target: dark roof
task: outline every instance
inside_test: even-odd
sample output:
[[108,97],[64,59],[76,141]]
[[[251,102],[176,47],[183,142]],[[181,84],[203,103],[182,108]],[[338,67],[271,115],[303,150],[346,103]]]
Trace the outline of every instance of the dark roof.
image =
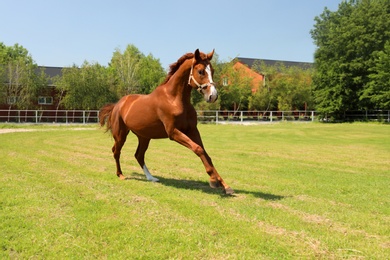
[[236,59],[240,62],[246,65],[250,68],[252,68],[252,67],[255,62],[259,62],[260,65],[263,61],[267,66],[274,66],[274,65],[279,63],[283,64],[287,67],[297,66],[303,69],[308,69],[313,67],[313,63],[307,62],[286,61],[276,60],[258,59],[250,58],[237,57]]
[[52,67],[42,66],[38,66],[37,70],[36,68],[36,73],[41,73],[41,70],[43,70],[45,74],[49,77],[48,82],[49,86],[50,85],[54,84],[53,79],[53,77],[58,76],[62,77],[62,67]]
[[51,78],[57,76],[61,76],[62,74],[62,69],[64,68],[60,67],[52,67],[42,66],[38,66],[38,70],[36,71],[40,72],[41,69],[43,69],[46,75],[50,77]]
[[35,70],[35,72],[38,76],[41,72],[42,69],[46,75],[47,76],[49,77],[49,85],[54,83],[53,82],[52,79],[56,76],[62,76],[62,67],[54,67],[38,66]]

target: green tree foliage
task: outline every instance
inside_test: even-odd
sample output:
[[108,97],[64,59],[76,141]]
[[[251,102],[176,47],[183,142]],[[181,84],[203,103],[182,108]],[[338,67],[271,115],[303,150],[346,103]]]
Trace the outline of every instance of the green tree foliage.
[[158,59],[156,59],[150,54],[147,56],[143,55],[134,45],[129,45],[123,53],[118,48],[114,53],[109,66],[107,67],[102,66],[97,63],[91,64],[86,61],[79,69],[75,64],[73,67],[63,69],[61,78],[57,79],[57,88],[60,104],[67,109],[98,109],[107,103],[115,102],[122,96],[135,93],[142,94],[150,93],[165,77],[165,73]]
[[151,54],[147,56],[140,52],[136,46],[132,45],[128,45],[126,49],[123,53],[118,48],[114,53],[110,65],[110,70],[114,79],[117,91],[119,97],[129,94],[145,94],[149,93],[164,79],[166,74],[159,60],[154,58]]
[[159,59],[154,58],[152,54],[146,56],[142,56],[139,62],[138,67],[138,76],[137,74],[139,89],[139,93],[147,94],[153,91],[158,85],[162,83],[166,76],[166,73],[163,68],[159,60]]
[[259,86],[259,90],[249,98],[249,108],[252,110],[282,110],[280,111],[313,109],[314,107],[312,96],[312,79],[313,69],[304,69],[297,66],[286,67],[283,63],[278,63],[272,66],[268,66],[263,63],[258,63],[253,65],[253,70],[257,71],[265,76],[265,83],[260,83],[264,86]]
[[32,108],[36,102],[39,94],[43,88],[47,86],[47,76],[43,73],[38,73],[38,67],[33,60],[31,56],[25,48],[17,44],[9,47],[4,45],[3,43],[0,43],[0,77],[1,81],[0,88],[0,94],[5,104],[11,99],[10,109],[13,106],[17,108],[24,109]]
[[132,45],[128,45],[125,51],[122,53],[120,49],[116,49],[111,60],[110,66],[112,69],[113,75],[115,78],[116,87],[118,94],[118,96],[122,96],[130,94],[139,93],[138,79],[137,75],[138,71],[138,64],[142,56],[142,54],[136,46]]
[[372,104],[378,108],[385,109],[390,109],[390,42],[387,41],[383,51],[376,52],[374,55],[375,59],[375,65],[370,69],[370,73],[369,77],[370,81],[367,88],[365,88],[361,99],[368,99]]
[[63,107],[67,109],[84,109],[88,110],[93,109],[98,109],[107,103],[114,102],[117,100],[116,92],[114,93],[109,72],[106,68],[97,63],[91,64],[85,61],[79,69],[75,64],[71,67],[62,69],[62,77],[57,80],[56,85],[57,90],[60,96],[60,102]]
[[331,113],[336,118],[341,117],[344,112],[349,110],[370,109],[378,108],[384,105],[376,96],[384,94],[382,89],[378,92],[378,85],[370,82],[375,79],[379,83],[379,78],[371,74],[381,74],[378,70],[382,70],[379,57],[385,55],[384,46],[390,39],[390,2],[386,0],[351,0],[341,2],[337,11],[332,12],[326,8],[320,16],[316,17],[314,28],[311,32],[312,37],[317,47],[315,54],[315,62],[316,72],[314,78],[314,92],[317,109],[323,113]]
[[283,68],[286,72],[274,76],[270,82],[270,89],[274,89],[274,95],[277,99],[277,109],[281,111],[292,110],[302,110],[306,109],[308,104],[311,105],[311,77],[310,72],[301,69],[297,67],[291,67],[287,68]]
[[252,92],[252,78],[245,75],[241,70],[233,68],[233,64],[237,61],[233,60],[231,62],[227,63],[220,67],[221,69],[220,76],[221,82],[219,90],[220,101],[220,105],[221,109],[234,110],[244,110],[248,109],[249,98]]
[[276,105],[276,100],[270,91],[270,90],[267,84],[265,87],[261,87],[258,91],[251,96],[249,98],[249,103],[248,105],[250,110],[257,110],[261,111],[276,110],[277,104]]

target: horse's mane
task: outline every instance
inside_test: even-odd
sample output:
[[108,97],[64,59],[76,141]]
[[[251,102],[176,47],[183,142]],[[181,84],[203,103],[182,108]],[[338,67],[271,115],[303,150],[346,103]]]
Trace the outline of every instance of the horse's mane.
[[169,80],[173,75],[179,68],[187,59],[190,59],[194,57],[194,54],[192,53],[189,53],[185,54],[177,60],[177,62],[170,65],[170,69],[169,72],[166,77],[163,83],[161,84],[164,84],[168,82]]

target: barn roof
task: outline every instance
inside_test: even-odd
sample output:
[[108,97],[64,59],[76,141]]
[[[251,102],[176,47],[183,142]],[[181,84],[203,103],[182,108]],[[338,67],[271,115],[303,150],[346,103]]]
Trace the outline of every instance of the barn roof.
[[55,82],[53,82],[53,77],[58,76],[62,77],[62,67],[54,67],[42,66],[38,66],[38,68],[34,72],[38,74],[42,72],[40,71],[43,70],[45,74],[49,77],[48,81],[49,85],[51,85]]
[[61,73],[63,68],[61,67],[54,67],[42,66],[38,66],[37,72],[39,73],[42,69],[44,70],[45,74],[51,78],[56,76],[60,76],[63,74]]
[[287,67],[292,67],[294,66],[299,67],[303,69],[309,69],[313,67],[313,63],[307,62],[286,61],[281,60],[277,60],[259,59],[251,58],[237,57],[236,60],[246,65],[250,68],[257,62],[260,64],[264,62],[265,65],[270,66],[274,66],[274,65],[279,63],[283,64]]

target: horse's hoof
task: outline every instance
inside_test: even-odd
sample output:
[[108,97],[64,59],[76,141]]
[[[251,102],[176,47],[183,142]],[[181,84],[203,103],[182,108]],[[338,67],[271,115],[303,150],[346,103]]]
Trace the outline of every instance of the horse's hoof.
[[149,181],[154,182],[159,182],[159,179],[154,177],[150,177],[146,179]]
[[121,180],[125,180],[126,178],[123,174],[119,174],[117,175]]
[[224,193],[228,195],[230,195],[234,194],[234,190],[232,188],[228,187],[228,188],[224,190]]
[[216,188],[220,187],[220,182],[218,181],[210,181],[209,184],[211,188]]

